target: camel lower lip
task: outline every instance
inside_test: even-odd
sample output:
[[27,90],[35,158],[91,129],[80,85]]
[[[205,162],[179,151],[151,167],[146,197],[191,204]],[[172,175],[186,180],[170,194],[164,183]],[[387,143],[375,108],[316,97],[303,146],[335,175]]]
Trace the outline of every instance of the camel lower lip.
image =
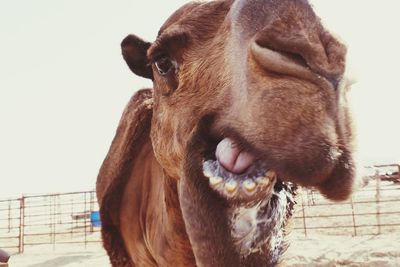
[[247,171],[245,173],[239,174],[232,173],[228,171],[220,164],[218,160],[205,160],[203,163],[203,168],[204,176],[208,179],[211,188],[225,198],[232,200],[237,200],[241,202],[248,202],[268,197],[277,181],[277,176],[275,172],[271,170],[268,170],[260,164],[255,164]]

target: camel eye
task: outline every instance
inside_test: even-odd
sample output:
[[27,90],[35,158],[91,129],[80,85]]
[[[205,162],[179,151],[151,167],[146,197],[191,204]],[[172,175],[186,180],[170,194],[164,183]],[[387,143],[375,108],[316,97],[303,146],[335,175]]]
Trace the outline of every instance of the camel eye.
[[160,75],[164,76],[168,74],[174,69],[176,69],[177,65],[177,63],[169,58],[165,56],[163,56],[155,61],[155,65]]

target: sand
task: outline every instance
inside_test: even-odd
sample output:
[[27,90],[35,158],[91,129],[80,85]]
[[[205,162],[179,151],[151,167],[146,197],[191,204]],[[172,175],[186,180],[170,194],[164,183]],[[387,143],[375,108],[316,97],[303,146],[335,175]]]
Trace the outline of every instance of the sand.
[[9,265],[11,267],[57,267],[61,266],[64,267],[93,266],[99,267],[104,266],[110,266],[107,254],[106,253],[100,244],[91,244],[85,250],[85,247],[80,245],[72,246],[71,245],[62,247],[58,245],[54,250],[52,245],[38,246],[30,249],[19,255],[14,255],[10,258]]
[[291,245],[285,256],[285,260],[282,265],[289,267],[299,267],[336,266],[371,267],[400,266],[400,234],[394,234],[390,235],[362,236],[359,237],[333,236],[315,236],[306,238],[298,236],[294,237]]
[[[298,234],[294,234],[290,237],[292,240],[291,245],[285,256],[285,260],[280,264],[285,267],[316,267],[329,266],[373,267],[400,266],[400,234],[353,237],[340,236],[318,235],[307,238]],[[56,267],[60,266],[67,267],[90,266],[110,266],[107,256],[100,244],[91,244],[85,249],[82,245],[72,246],[63,246],[57,245],[55,249],[51,246],[32,247],[23,254],[13,256],[10,260],[10,267]]]

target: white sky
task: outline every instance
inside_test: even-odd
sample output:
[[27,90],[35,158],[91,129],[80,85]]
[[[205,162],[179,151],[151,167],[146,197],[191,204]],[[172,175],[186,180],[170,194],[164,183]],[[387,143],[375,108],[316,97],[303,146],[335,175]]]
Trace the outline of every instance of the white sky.
[[[99,168],[108,150],[123,108],[135,90],[151,85],[148,81],[135,77],[125,65],[120,54],[119,42],[129,33],[134,33],[148,40],[154,40],[159,27],[173,11],[187,1],[172,1],[148,0],[144,1],[62,0],[11,0],[0,2],[0,198],[31,193],[78,191],[93,189]],[[399,17],[400,2],[395,0],[374,1],[354,0],[313,0],[314,7],[329,28],[342,37],[349,47],[349,65],[357,77],[359,83],[354,86],[352,97],[358,134],[360,156],[364,163],[400,161],[400,125],[399,121],[400,97],[399,78],[400,46]]]

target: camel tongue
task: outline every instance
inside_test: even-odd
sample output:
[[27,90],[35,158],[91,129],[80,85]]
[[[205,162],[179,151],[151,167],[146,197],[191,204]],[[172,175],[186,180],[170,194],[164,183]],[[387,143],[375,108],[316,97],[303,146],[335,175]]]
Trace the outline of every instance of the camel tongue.
[[247,169],[253,164],[255,159],[253,155],[245,151],[241,151],[238,147],[234,142],[234,141],[228,138],[224,138],[218,145],[215,154],[217,159],[224,168],[230,172],[238,174],[243,173]]

